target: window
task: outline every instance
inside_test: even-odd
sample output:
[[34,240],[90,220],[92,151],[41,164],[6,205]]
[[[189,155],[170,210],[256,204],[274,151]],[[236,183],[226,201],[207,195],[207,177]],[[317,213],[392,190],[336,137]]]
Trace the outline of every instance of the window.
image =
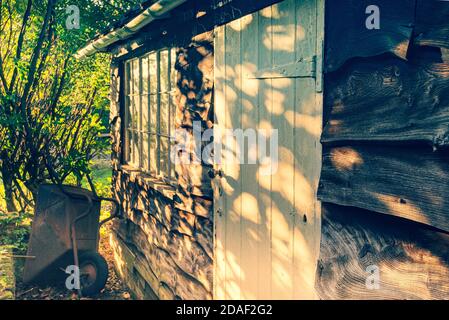
[[125,62],[125,77],[126,81],[125,96],[125,123],[126,127],[125,140],[125,159],[128,164],[154,176],[169,179],[174,179],[174,167],[170,160],[170,147],[174,138],[174,125],[175,109],[173,96],[176,82],[176,77],[174,65],[176,58],[175,49],[162,49]]

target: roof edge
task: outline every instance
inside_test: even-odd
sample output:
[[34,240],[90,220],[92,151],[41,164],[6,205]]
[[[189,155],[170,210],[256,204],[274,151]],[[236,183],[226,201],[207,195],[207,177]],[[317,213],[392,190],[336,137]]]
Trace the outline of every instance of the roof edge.
[[111,45],[121,40],[128,38],[139,31],[141,29],[170,11],[187,1],[188,0],[159,0],[151,5],[141,13],[124,25],[107,33],[92,41],[82,48],[77,51],[74,55],[76,59],[82,60],[98,52],[105,51]]

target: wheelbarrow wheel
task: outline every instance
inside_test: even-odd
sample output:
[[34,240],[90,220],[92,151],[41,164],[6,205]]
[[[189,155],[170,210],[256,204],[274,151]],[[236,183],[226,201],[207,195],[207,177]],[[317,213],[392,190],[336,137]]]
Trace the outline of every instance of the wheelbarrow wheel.
[[80,271],[80,277],[81,293],[85,296],[93,296],[100,293],[105,286],[108,278],[108,266],[106,260],[98,253],[93,251],[89,251],[82,254],[79,259]]

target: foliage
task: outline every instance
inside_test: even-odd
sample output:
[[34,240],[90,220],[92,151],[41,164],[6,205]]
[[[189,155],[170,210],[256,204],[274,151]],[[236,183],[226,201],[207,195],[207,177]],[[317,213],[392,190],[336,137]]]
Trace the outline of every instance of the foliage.
[[13,300],[15,296],[14,292],[15,290],[15,283],[14,268],[12,259],[9,255],[11,251],[9,247],[0,245],[0,300]]
[[[98,163],[93,165],[92,174],[92,178],[97,192],[99,196],[106,197],[111,197],[111,187],[112,171],[109,165]],[[87,184],[82,185],[87,188]]]
[[97,55],[80,62],[73,58],[73,53],[94,35],[95,31],[111,25],[111,21],[138,1],[126,0],[78,0],[76,4],[81,10],[80,29],[70,29],[66,28],[67,13],[65,8],[73,2],[68,0],[0,0],[0,175],[2,179],[8,211],[18,211],[17,203],[22,211],[33,205],[38,185],[46,181],[65,182],[75,177],[75,184],[81,185],[83,177],[90,172],[89,165],[97,154],[108,148],[108,141],[100,138],[108,129],[109,56]]
[[22,254],[26,254],[27,245],[31,228],[30,222],[32,215],[28,213],[15,214],[5,213],[0,210],[0,230],[3,230],[0,234],[0,247],[7,246],[11,248],[16,252]]
[[[0,247],[7,246],[11,248],[16,252],[20,254],[26,254],[27,246],[31,229],[32,214],[27,212],[23,213],[7,213],[0,210]],[[104,161],[95,161],[92,166],[92,178],[94,182],[95,188],[99,196],[107,197],[111,197],[111,181],[112,171],[108,164]],[[109,214],[110,210],[110,204],[106,202],[102,203],[101,218],[102,219],[106,218]],[[67,179],[67,183],[72,184],[76,184],[76,179],[73,175]],[[90,188],[85,178],[82,186],[86,188]]]

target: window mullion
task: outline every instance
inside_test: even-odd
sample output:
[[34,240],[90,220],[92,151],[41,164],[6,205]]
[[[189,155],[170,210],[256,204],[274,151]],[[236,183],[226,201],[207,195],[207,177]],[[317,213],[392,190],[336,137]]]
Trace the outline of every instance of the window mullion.
[[138,134],[139,138],[138,143],[139,147],[139,168],[143,169],[144,168],[142,156],[143,154],[143,129],[142,125],[143,123],[142,102],[142,73],[143,75],[142,68],[142,60],[140,57],[138,61],[139,65],[139,94],[138,98],[139,102],[139,113],[138,118],[139,116],[138,129],[139,133]]
[[143,171],[149,172],[157,176],[161,176],[169,180],[174,177],[174,165],[171,161],[171,140],[175,129],[172,125],[175,117],[173,106],[174,101],[172,90],[176,87],[172,82],[174,81],[173,64],[176,59],[173,55],[173,48],[165,48],[161,50],[156,50],[144,57],[138,57],[125,62],[125,82],[126,80],[124,122],[126,123],[124,156],[127,162]]
[[129,117],[129,122],[128,124],[131,130],[130,131],[130,146],[129,150],[130,150],[129,161],[132,165],[134,162],[134,155],[135,157],[134,147],[135,135],[133,126],[134,108],[135,110],[134,101],[134,77],[133,79],[134,73],[134,66],[132,61],[130,61],[130,91],[129,104],[130,104],[128,109],[130,114]]
[[171,168],[172,164],[170,160],[171,144],[170,138],[171,134],[171,130],[170,126],[171,120],[171,112],[170,112],[172,100],[171,102],[171,50],[173,50],[169,48],[167,53],[168,59],[167,63],[168,65],[167,70],[168,76],[167,74],[168,88],[168,98],[167,96],[168,102],[167,110],[168,114],[168,126],[167,130],[168,134],[168,159],[164,160],[167,161],[167,177],[170,181],[171,173]]
[[160,92],[161,88],[161,84],[160,69],[161,71],[160,62],[160,51],[158,51],[157,54],[157,121],[156,137],[157,145],[157,162],[156,166],[157,170],[157,175],[161,174],[160,173],[160,155],[161,151],[160,149],[161,145],[160,138],[160,129],[161,113],[160,109],[161,109],[160,105],[161,101],[161,94]]
[[129,62],[125,62],[124,64],[125,82],[125,90],[124,99],[125,99],[123,104],[125,108],[124,111],[124,122],[123,122],[125,127],[124,134],[124,149],[121,150],[123,150],[125,163],[129,162],[129,98],[130,100],[129,95],[130,90],[129,83]]
[[148,169],[151,175],[151,169],[152,161],[154,161],[151,156],[152,152],[151,147],[151,140],[152,112],[151,110],[152,106],[151,96],[152,92],[151,86],[152,86],[153,77],[151,73],[152,65],[151,67],[152,62],[151,55],[150,53],[148,56],[148,130],[149,134],[148,147]]

